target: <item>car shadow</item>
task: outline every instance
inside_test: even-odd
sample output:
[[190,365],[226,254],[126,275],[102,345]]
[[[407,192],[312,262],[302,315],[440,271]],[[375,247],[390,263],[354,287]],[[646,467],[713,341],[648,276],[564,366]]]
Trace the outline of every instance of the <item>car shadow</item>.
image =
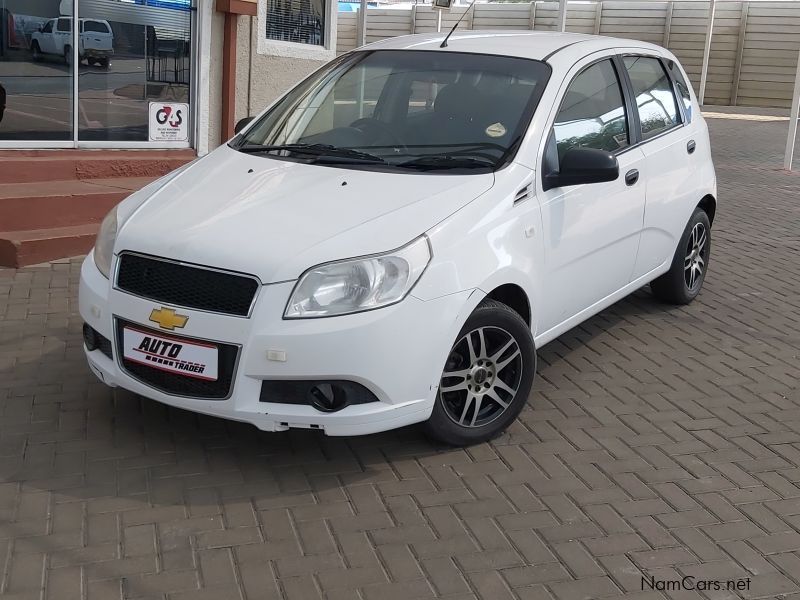
[[[352,485],[373,484],[389,495],[425,492],[462,495],[466,502],[473,493],[463,487],[459,470],[475,468],[475,460],[501,460],[486,444],[467,448],[451,448],[427,439],[418,425],[361,437],[326,437],[321,431],[295,430],[279,433],[263,433],[251,425],[198,414],[153,402],[121,389],[109,389],[93,377],[84,360],[80,316],[73,312],[63,323],[30,316],[17,334],[0,336],[0,357],[14,348],[16,362],[0,364],[0,380],[13,380],[8,399],[1,402],[6,430],[0,450],[0,481],[20,486],[28,493],[47,492],[55,503],[86,503],[88,511],[135,511],[139,518],[180,521],[198,515],[223,515],[225,503],[246,501],[258,511],[283,510],[287,507],[352,503]],[[541,351],[540,376],[546,382],[549,371],[568,359],[577,347],[636,318],[662,312],[664,309],[642,290],[559,337]],[[31,523],[6,519],[10,537],[27,537],[26,543],[44,553],[58,551],[62,561],[81,563],[83,543],[80,538],[59,540],[43,534],[31,537]],[[489,444],[493,446],[542,441],[527,424],[526,412],[546,407],[549,402],[535,389],[523,414],[508,430]],[[459,489],[441,489],[448,476]],[[438,473],[434,484],[430,473]]]
[[[427,439],[418,425],[360,437],[328,437],[318,430],[295,429],[278,433],[261,432],[252,425],[198,414],[158,403],[118,388],[111,390],[95,379],[84,362],[79,315],[74,315],[63,329],[31,328],[22,339],[0,343],[0,351],[7,351],[14,345],[44,339],[45,352],[26,360],[24,353],[11,372],[1,373],[22,383],[21,393],[30,392],[30,415],[20,414],[20,419],[29,421],[19,434],[27,447],[51,443],[66,453],[85,452],[87,463],[109,461],[116,464],[116,470],[149,469],[148,479],[185,478],[200,485],[206,477],[210,486],[217,475],[221,486],[243,486],[254,478],[259,481],[274,480],[274,494],[313,488],[320,492],[348,481],[369,480],[394,460],[411,457],[420,458],[460,451]],[[645,289],[637,292],[567,332],[539,351],[536,383],[529,399],[529,408],[547,404],[540,387],[553,386],[550,374],[601,335],[614,335],[614,330],[651,315],[663,319],[664,306],[655,301]],[[70,471],[54,465],[51,456],[42,462],[20,459],[1,462],[0,477],[5,483],[85,475],[80,466]],[[69,487],[64,481],[60,493],[83,499],[96,496],[98,491],[124,495],[124,487],[97,489],[94,485]],[[505,434],[491,443],[507,443],[511,437],[526,433],[517,422]],[[132,487],[132,493],[144,501],[147,489]],[[313,486],[308,478],[320,478]],[[321,477],[334,472],[336,477]]]

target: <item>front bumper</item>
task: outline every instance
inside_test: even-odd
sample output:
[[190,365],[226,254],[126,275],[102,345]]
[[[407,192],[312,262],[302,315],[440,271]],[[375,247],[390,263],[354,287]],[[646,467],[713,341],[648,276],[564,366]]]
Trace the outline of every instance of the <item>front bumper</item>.
[[[259,289],[251,317],[244,318],[174,307],[189,318],[185,328],[170,334],[241,346],[229,398],[222,400],[209,400],[169,395],[130,376],[121,365],[116,332],[117,318],[153,328],[148,315],[162,303],[120,292],[98,272],[91,253],[82,264],[79,309],[84,321],[113,343],[113,361],[98,350],[85,352],[92,371],[109,386],[118,386],[162,403],[200,413],[251,423],[263,431],[282,431],[293,427],[322,429],[329,435],[355,435],[379,432],[426,420],[431,414],[439,380],[450,347],[462,323],[465,306],[472,300],[469,290],[427,301],[410,296],[396,305],[369,312],[323,319],[285,320],[281,318],[294,282],[265,285]],[[348,406],[337,412],[325,413],[307,404],[283,404],[260,401],[261,384],[264,379],[303,380],[348,380],[360,383],[375,395],[379,401]],[[268,351],[277,351],[285,361],[268,360]]]

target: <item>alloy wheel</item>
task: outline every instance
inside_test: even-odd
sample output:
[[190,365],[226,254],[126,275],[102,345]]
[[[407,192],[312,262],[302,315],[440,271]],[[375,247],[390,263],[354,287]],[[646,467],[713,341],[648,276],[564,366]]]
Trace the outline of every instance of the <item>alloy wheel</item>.
[[459,426],[471,428],[481,427],[494,421],[504,413],[515,397],[521,383],[523,368],[522,355],[516,339],[504,329],[494,326],[475,328],[458,340],[451,350],[440,383],[439,391],[445,411],[449,418]]
[[706,226],[702,223],[695,223],[686,246],[686,256],[683,260],[683,276],[689,291],[693,291],[699,287],[703,281],[703,273],[706,267],[706,259],[708,255],[706,243],[708,236],[706,230]]
[[684,262],[684,277],[688,290],[693,291],[702,284],[703,274],[706,265],[707,251],[707,233],[705,225],[699,222],[694,225],[689,237]]

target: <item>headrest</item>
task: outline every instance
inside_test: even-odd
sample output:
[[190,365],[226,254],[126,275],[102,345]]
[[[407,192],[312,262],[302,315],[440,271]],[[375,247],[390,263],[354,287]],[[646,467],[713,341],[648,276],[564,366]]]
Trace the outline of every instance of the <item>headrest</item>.
[[434,112],[449,115],[467,114],[472,108],[477,100],[478,92],[474,87],[465,83],[454,83],[446,86],[439,91],[434,102]]

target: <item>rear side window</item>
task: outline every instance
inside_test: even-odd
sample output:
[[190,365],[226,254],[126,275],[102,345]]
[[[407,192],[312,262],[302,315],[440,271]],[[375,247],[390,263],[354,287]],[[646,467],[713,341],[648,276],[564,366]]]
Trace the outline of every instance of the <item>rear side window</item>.
[[72,23],[71,19],[67,18],[59,18],[57,22],[57,31],[64,32],[70,32]]
[[691,122],[692,116],[692,104],[690,91],[686,81],[683,76],[679,67],[676,62],[670,60],[667,64],[668,65],[668,69],[676,85],[681,100],[683,104],[687,122]]
[[642,131],[642,139],[649,139],[679,124],[677,104],[670,80],[660,60],[652,57],[634,56],[626,56],[623,60],[634,90]]
[[108,30],[107,26],[103,23],[96,21],[86,21],[84,24],[84,32],[95,32],[108,34]]
[[602,60],[588,67],[575,77],[569,85],[554,123],[554,134],[559,160],[570,147],[586,147],[615,152],[629,145],[628,129],[621,87],[615,68],[610,60]]

